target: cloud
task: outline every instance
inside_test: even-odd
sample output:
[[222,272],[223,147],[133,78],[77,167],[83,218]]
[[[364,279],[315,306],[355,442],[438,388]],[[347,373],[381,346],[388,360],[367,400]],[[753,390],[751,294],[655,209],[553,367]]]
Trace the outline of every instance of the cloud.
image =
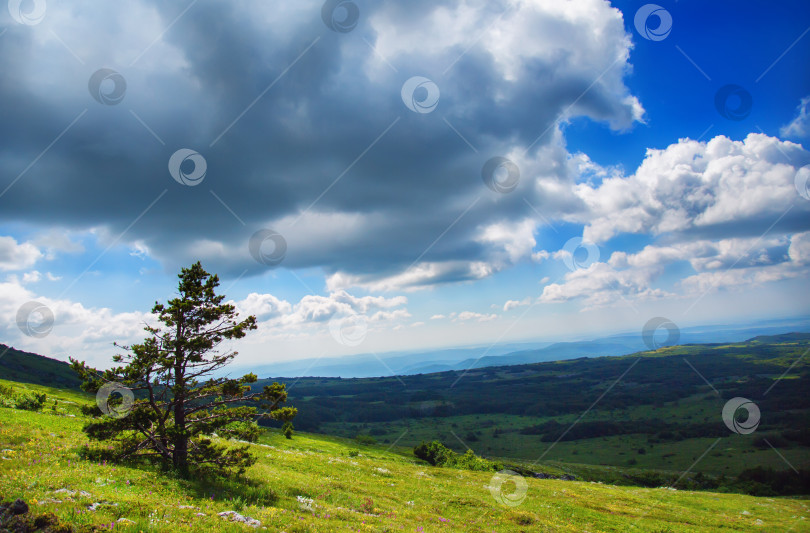
[[577,186],[577,194],[587,207],[580,215],[571,217],[586,223],[583,237],[596,243],[602,243],[619,234],[626,233],[661,235],[667,233],[696,236],[759,235],[779,217],[779,228],[809,229],[810,204],[798,195],[794,186],[794,178],[798,169],[810,160],[810,154],[799,145],[760,134],[749,134],[744,141],[733,141],[722,135],[705,142],[683,139],[662,150],[649,149],[643,162],[633,176],[607,178],[597,186],[582,183]]
[[23,284],[32,283],[36,283],[41,280],[41,275],[39,271],[33,270],[34,271],[27,272],[23,274],[22,282]]
[[13,238],[8,236],[0,236],[0,270],[8,271],[21,270],[28,268],[34,265],[43,255],[35,245],[29,242],[19,243]]
[[[57,143],[4,195],[0,222],[14,221],[57,232],[48,238],[54,250],[75,250],[78,245],[58,239],[58,233],[95,230],[98,239],[124,234],[120,244],[159,261],[169,272],[198,259],[223,276],[258,275],[265,271],[248,253],[248,240],[258,229],[271,228],[283,235],[288,245],[283,268],[322,268],[332,291],[354,287],[382,290],[414,289],[490,276],[529,255],[533,226],[570,211],[581,202],[573,193],[559,124],[583,116],[622,131],[642,119],[643,109],[624,83],[631,44],[621,13],[604,0],[588,0],[569,5],[551,0],[513,3],[484,0],[363,4],[363,23],[349,36],[328,31],[319,18],[321,0],[304,1],[282,6],[225,2],[197,3],[182,16],[177,6],[140,0],[123,11],[112,5],[89,12],[66,2],[49,8],[48,17],[36,30],[10,25],[0,55],[0,96],[8,112],[0,128],[7,142],[0,158],[0,176],[16,176],[69,125]],[[406,109],[399,94],[406,79],[417,74],[432,79],[442,92],[435,112],[421,116]],[[514,158],[522,173],[517,190],[510,196],[492,192],[482,183],[481,168],[493,155]],[[207,173],[200,187],[184,187],[172,180],[167,167],[170,156],[182,147],[196,150],[206,159]],[[99,105],[87,91],[90,75],[101,66],[119,71],[128,84],[123,101],[117,106]],[[73,64],[60,39],[86,64],[83,69]],[[58,28],[58,40],[47,29]]]
[[795,138],[805,138],[810,130],[810,102],[810,95],[802,98],[796,111],[796,115],[791,122],[785,125],[780,128],[780,134],[782,137]]
[[508,300],[503,306],[503,311],[506,312],[519,307],[526,306],[531,304],[530,298],[526,298],[520,301],[516,300]]
[[498,315],[496,314],[485,314],[469,311],[463,311],[455,314],[455,312],[450,314],[450,318],[455,322],[475,321],[480,322],[486,322],[497,319]]
[[293,331],[312,326],[318,327],[334,317],[353,316],[360,316],[371,322],[385,323],[399,321],[411,317],[407,310],[401,307],[407,304],[407,298],[403,296],[386,297],[380,296],[354,296],[343,290],[338,290],[326,295],[305,295],[297,303],[293,304],[269,294],[252,293],[242,300],[233,302],[242,316],[256,315],[260,328],[267,330],[283,330]]
[[[143,327],[147,324],[155,324],[151,314],[138,312],[123,312],[117,313],[108,308],[86,307],[80,303],[67,300],[44,297],[23,286],[17,278],[13,276],[0,284],[0,323],[4,324],[2,334],[6,343],[54,356],[64,360],[69,356],[76,357],[96,365],[108,365],[112,355],[118,351],[111,344],[116,341],[123,344],[129,344],[143,339]],[[23,305],[35,301],[47,308],[53,316],[53,328],[47,336],[39,338],[25,336],[18,327],[18,313]]]
[[[546,285],[538,301],[545,303],[558,303],[581,298],[589,308],[611,305],[621,300],[630,301],[669,297],[698,296],[710,290],[726,289],[744,285],[753,286],[765,283],[807,276],[810,263],[810,232],[802,232],[787,236],[780,236],[702,240],[662,246],[650,245],[633,254],[620,251],[614,252],[606,262],[595,263],[588,268],[568,273],[562,282]],[[683,276],[670,290],[658,286],[667,267],[677,263],[687,263],[695,273]]]

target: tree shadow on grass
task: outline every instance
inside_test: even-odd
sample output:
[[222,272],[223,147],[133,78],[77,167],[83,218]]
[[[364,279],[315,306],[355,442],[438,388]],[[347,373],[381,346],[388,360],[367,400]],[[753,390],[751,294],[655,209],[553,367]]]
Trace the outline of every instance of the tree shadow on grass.
[[158,475],[164,479],[176,481],[186,495],[199,499],[232,502],[237,511],[248,505],[265,506],[273,505],[279,498],[279,494],[265,483],[238,473],[216,470],[212,468],[193,468],[188,476],[184,476],[174,470],[162,468],[160,462],[143,459],[120,460],[115,457],[115,452],[107,447],[81,447],[77,453],[86,461],[115,464]]

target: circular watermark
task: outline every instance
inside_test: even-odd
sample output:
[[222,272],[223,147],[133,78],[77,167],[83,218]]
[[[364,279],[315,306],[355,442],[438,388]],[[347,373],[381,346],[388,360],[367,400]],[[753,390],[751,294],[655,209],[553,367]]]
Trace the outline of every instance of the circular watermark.
[[107,68],[102,68],[93,73],[88,82],[88,88],[91,95],[96,101],[102,104],[111,106],[119,104],[123,99],[125,95],[127,86],[124,77],[115,70]]
[[[752,433],[756,430],[760,422],[760,411],[757,405],[752,401],[742,397],[735,397],[726,402],[722,410],[722,418],[725,424],[732,432],[744,435]],[[740,409],[746,411],[746,418],[742,421],[738,419],[737,414]]]
[[365,340],[368,329],[368,325],[365,316],[356,313],[342,316],[333,316],[330,320],[328,324],[331,336],[340,344],[350,347],[354,347],[359,345]]
[[[656,317],[647,321],[642,330],[642,338],[645,345],[651,350],[656,350],[662,347],[676,345],[680,338],[680,331],[677,325],[669,319],[662,317]],[[667,331],[666,339],[661,339],[658,335],[659,331]]]
[[352,31],[356,26],[359,20],[360,15],[360,11],[358,7],[354,2],[345,0],[328,0],[323,4],[321,13],[323,21],[327,27],[333,31],[340,33],[347,33]]
[[[30,26],[39,24],[44,18],[46,11],[46,0],[8,0],[8,9],[11,16],[17,23]],[[23,4],[31,8],[23,12]]]
[[440,96],[440,92],[438,86],[431,80],[427,78],[419,76],[414,76],[407,80],[403,85],[401,91],[401,96],[404,103],[411,111],[421,114],[431,113],[437,107]]
[[[124,418],[130,411],[134,402],[134,394],[132,390],[122,384],[115,382],[108,382],[99,389],[96,395],[96,403],[100,410],[106,415],[115,418]],[[110,405],[110,397],[114,394],[119,394],[122,399],[121,405]]]
[[203,156],[197,152],[191,149],[184,148],[178,150],[170,157],[168,165],[169,171],[174,180],[183,185],[188,186],[195,186],[200,184],[204,180],[207,170],[207,163]]
[[248,247],[251,255],[258,263],[270,266],[275,266],[281,263],[286,255],[287,247],[287,242],[281,234],[275,231],[268,229],[260,229],[253,234],[249,240]]
[[803,198],[810,201],[810,165],[805,165],[796,172],[794,180],[794,185],[798,194]]
[[[518,506],[525,500],[528,488],[528,485],[524,478],[514,471],[506,469],[498,472],[492,476],[488,487],[494,499],[501,504],[510,507],[514,507]],[[505,490],[511,485],[515,485],[512,490]]]
[[484,182],[488,188],[495,192],[506,194],[512,192],[517,187],[520,177],[520,171],[518,166],[513,162],[506,158],[497,156],[488,160],[482,168],[482,177]]
[[[563,247],[563,251],[566,252],[563,256],[563,262],[569,270],[574,271],[588,268],[599,260],[600,256],[600,252],[598,246],[592,242],[586,241],[579,237],[575,237],[568,240]],[[585,257],[582,257],[581,251],[585,251]]]
[[672,29],[673,20],[671,15],[667,10],[660,6],[655,4],[646,4],[637,10],[634,19],[634,24],[637,31],[643,38],[653,41],[662,41],[668,37]]
[[720,115],[729,120],[738,121],[744,120],[750,113],[752,108],[753,102],[751,94],[741,86],[733,84],[729,84],[720,88],[715,95],[714,103],[716,109]]
[[19,307],[16,316],[16,322],[19,329],[27,336],[37,338],[45,338],[52,330],[54,322],[54,315],[50,308],[40,302],[34,301],[30,301]]

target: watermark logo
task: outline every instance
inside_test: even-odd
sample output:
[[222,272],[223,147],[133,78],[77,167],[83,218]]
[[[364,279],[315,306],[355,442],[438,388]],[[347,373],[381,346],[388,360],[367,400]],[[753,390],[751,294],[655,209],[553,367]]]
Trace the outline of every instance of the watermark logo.
[[805,165],[796,172],[794,180],[794,185],[798,194],[803,198],[810,201],[810,165]]
[[46,305],[36,301],[29,301],[21,306],[18,310],[16,316],[16,322],[19,329],[27,336],[35,338],[44,338],[52,331],[54,320],[53,312]]
[[250,254],[258,263],[269,266],[275,266],[281,263],[286,255],[287,247],[287,242],[281,234],[275,231],[268,229],[260,229],[253,234],[249,240],[248,246]]
[[729,120],[738,121],[744,120],[751,112],[753,102],[751,94],[741,86],[733,84],[729,84],[720,88],[715,95],[715,107],[720,115]]
[[96,101],[102,104],[111,106],[119,104],[123,99],[125,95],[127,86],[124,77],[115,70],[107,68],[103,68],[96,71],[90,78],[88,84],[88,88],[91,95]]
[[[642,338],[645,345],[651,350],[656,350],[662,347],[676,345],[680,338],[680,331],[677,325],[669,319],[662,317],[656,317],[649,320],[642,329]],[[659,331],[666,331],[667,337],[662,340],[659,335]]]
[[[132,390],[122,384],[115,382],[108,382],[99,389],[96,395],[96,403],[100,410],[106,415],[115,418],[123,418],[130,412],[134,402],[134,394]],[[110,405],[110,399],[113,394],[117,394],[121,396],[122,400],[120,404],[114,405]]]
[[[598,246],[592,242],[586,241],[579,237],[575,237],[568,240],[563,247],[563,262],[570,271],[574,271],[588,268],[599,260],[600,256],[600,252]],[[583,250],[585,255],[582,255]]]
[[638,9],[634,18],[634,24],[637,31],[643,38],[653,41],[662,41],[668,37],[672,29],[673,20],[671,15],[667,10],[660,6],[655,4],[647,4]]
[[358,6],[353,1],[339,0],[328,0],[323,4],[321,13],[323,21],[327,27],[333,31],[340,33],[347,33],[352,31],[356,26],[359,20],[360,14]]
[[[8,5],[8,9],[11,16],[17,23],[31,26],[39,24],[44,18],[46,11],[46,0],[9,0]],[[23,11],[23,6],[24,2],[26,7],[30,7],[29,10]]]
[[510,507],[514,507],[518,506],[525,500],[528,488],[528,485],[524,478],[512,470],[501,470],[492,476],[488,487],[494,499],[501,504]]
[[488,188],[495,192],[506,194],[512,192],[517,187],[520,177],[519,167],[512,161],[503,157],[493,157],[486,162],[482,169],[482,177],[484,182]]
[[329,330],[331,335],[338,343],[348,347],[354,347],[359,345],[365,340],[368,329],[368,325],[365,316],[358,314],[351,314],[343,316],[333,316],[328,323]]
[[403,85],[401,91],[401,96],[404,103],[411,111],[422,114],[430,113],[437,107],[440,96],[440,92],[438,87],[434,82],[427,78],[419,76],[414,76],[407,80]]
[[[742,397],[735,397],[726,402],[722,410],[722,418],[725,424],[732,432],[744,435],[752,433],[756,430],[760,422],[760,411],[757,405],[752,401]],[[746,418],[742,421],[738,419],[737,415],[740,409],[746,411]]]
[[169,171],[174,180],[183,185],[188,186],[195,186],[200,184],[204,180],[207,170],[207,163],[204,157],[196,151],[185,148],[177,150],[170,158],[168,165]]

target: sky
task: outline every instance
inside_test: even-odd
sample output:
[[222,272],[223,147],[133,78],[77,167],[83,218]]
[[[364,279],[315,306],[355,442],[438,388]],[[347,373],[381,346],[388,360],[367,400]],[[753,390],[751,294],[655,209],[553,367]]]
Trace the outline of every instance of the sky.
[[260,328],[238,343],[240,365],[302,358],[512,342],[581,339],[619,331],[638,332],[658,316],[679,327],[804,316],[810,311],[810,68],[810,7],[805,0],[724,2],[560,0],[490,1],[215,1],[118,3],[10,0],[0,22],[0,343],[66,360],[70,355],[104,368],[121,345],[140,341],[153,304],[175,296],[179,270],[197,261],[220,277],[222,290],[243,316],[256,314]]

